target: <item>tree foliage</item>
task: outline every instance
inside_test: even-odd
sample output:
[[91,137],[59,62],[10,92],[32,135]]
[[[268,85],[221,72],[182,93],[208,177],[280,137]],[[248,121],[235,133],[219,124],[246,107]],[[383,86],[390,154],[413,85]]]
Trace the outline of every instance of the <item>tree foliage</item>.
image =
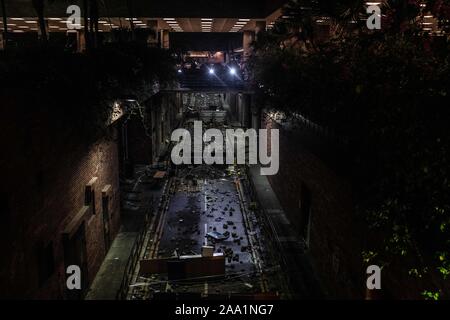
[[162,86],[170,83],[175,80],[175,72],[172,59],[169,52],[159,49],[129,44],[105,46],[87,54],[72,54],[46,48],[38,48],[26,51],[14,51],[10,50],[0,53],[0,89],[2,97],[13,95],[22,102],[22,110],[17,110],[25,119],[33,115],[38,119],[42,117],[49,117],[60,124],[58,135],[62,137],[72,135],[76,132],[81,141],[93,141],[106,130],[114,101],[126,97],[132,97],[141,102],[146,100],[154,91],[154,85]]
[[[339,13],[332,20],[342,24],[360,11],[357,6],[351,6],[345,1],[334,4],[332,9],[322,10],[317,0],[315,10],[308,10],[309,18],[304,18],[304,1],[293,1],[289,7],[290,19],[276,23],[274,30],[261,35],[255,46],[256,52],[251,62],[254,83],[265,106],[288,112],[300,113],[322,125],[332,127],[341,135],[349,138],[352,148],[350,167],[356,193],[358,212],[365,217],[371,231],[369,244],[364,255],[366,262],[389,266],[393,262],[401,263],[403,273],[419,279],[426,274],[441,275],[441,281],[430,285],[424,293],[424,298],[446,297],[438,292],[450,274],[450,144],[448,120],[450,101],[450,45],[446,37],[431,37],[421,34],[414,23],[406,24],[424,9],[415,1],[389,1],[387,16],[393,18],[383,31],[371,32],[342,26],[343,33],[336,34],[326,41],[315,42],[314,33],[302,26],[321,14]],[[427,8],[442,13],[447,1],[430,1]],[[348,10],[338,9],[348,5]]]

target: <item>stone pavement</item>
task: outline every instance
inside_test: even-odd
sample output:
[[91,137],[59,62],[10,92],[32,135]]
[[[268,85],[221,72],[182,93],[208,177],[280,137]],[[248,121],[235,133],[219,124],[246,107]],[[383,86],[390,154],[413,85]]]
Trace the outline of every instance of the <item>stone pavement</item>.
[[156,204],[163,190],[161,181],[157,188],[149,186],[145,173],[145,167],[138,167],[136,170],[136,178],[121,185],[122,201],[121,218],[122,224],[119,232],[112,244],[85,298],[87,300],[115,300],[121,285],[126,266],[134,244],[144,224],[145,214],[150,203],[149,199],[153,198]]

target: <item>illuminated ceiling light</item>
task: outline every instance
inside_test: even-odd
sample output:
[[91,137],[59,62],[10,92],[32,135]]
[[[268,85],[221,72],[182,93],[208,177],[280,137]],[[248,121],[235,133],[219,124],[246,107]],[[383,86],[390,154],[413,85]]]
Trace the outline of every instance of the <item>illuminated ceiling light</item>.
[[164,21],[175,21],[175,18],[163,18]]
[[248,22],[252,19],[239,19],[239,21],[244,21]]
[[425,15],[424,18],[433,18],[433,15]]
[[32,24],[34,24],[38,22],[36,21],[25,21],[25,23]]
[[13,30],[13,33],[23,33],[26,31],[22,30]]
[[59,18],[48,18],[48,20],[53,21],[60,21],[63,19]]
[[31,27],[27,26],[18,26],[18,28],[24,29],[28,29]]
[[11,20],[16,21],[22,21],[25,19],[23,18],[10,18]]
[[7,26],[9,27],[12,26],[16,26],[16,24],[9,24],[8,22]]
[[200,20],[205,21],[213,21],[213,19],[211,18],[203,18]]

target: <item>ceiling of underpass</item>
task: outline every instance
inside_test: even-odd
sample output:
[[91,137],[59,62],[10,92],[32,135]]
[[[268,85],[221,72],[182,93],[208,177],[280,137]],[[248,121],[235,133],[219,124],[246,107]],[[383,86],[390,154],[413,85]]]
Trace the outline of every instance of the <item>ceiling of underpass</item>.
[[[238,32],[255,29],[257,21],[265,21],[268,25],[281,15],[281,7],[287,0],[194,0],[188,1],[170,0],[160,1],[138,0],[98,0],[100,21],[99,30],[105,32],[118,28],[126,28],[130,26],[130,20],[134,21],[134,28],[147,28],[155,25],[151,23],[157,21],[157,28],[178,32],[215,32],[219,33],[228,32]],[[30,0],[5,0],[7,17],[8,29],[15,32],[37,31],[38,25],[35,11]],[[76,4],[83,8],[83,0],[59,0],[51,3],[46,3],[45,12],[50,32],[62,32],[67,31],[65,24],[68,14],[66,13],[68,6]],[[3,24],[0,20],[0,28],[3,29]]]
[[[284,4],[287,0],[190,0],[186,1],[174,0],[155,1],[151,0],[99,0],[100,16],[111,17],[127,17],[131,16],[136,17],[155,17],[198,18],[208,17],[221,18],[241,18],[264,19]],[[5,0],[8,15],[12,17],[30,17],[37,16],[30,0]],[[51,17],[56,17],[65,16],[67,7],[71,5],[78,5],[82,8],[83,0],[58,0],[51,3],[47,3],[45,9],[46,16]]]

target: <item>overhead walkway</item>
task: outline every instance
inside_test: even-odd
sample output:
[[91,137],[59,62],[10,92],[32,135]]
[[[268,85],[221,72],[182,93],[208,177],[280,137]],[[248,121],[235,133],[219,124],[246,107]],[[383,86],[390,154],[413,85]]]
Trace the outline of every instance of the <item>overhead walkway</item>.
[[247,84],[239,78],[230,79],[229,77],[223,77],[216,75],[211,75],[192,73],[183,73],[178,76],[178,80],[180,84],[180,89],[203,90],[218,90],[222,91],[229,90],[243,90],[247,88]]

